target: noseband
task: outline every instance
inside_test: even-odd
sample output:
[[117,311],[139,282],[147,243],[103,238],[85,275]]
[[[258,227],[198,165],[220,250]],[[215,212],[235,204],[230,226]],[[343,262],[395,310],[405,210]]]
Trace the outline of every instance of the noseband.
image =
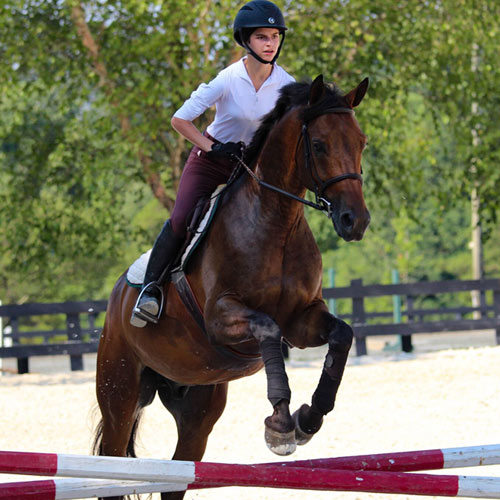
[[332,204],[324,197],[324,193],[327,188],[332,185],[347,179],[354,179],[363,182],[362,176],[357,173],[347,173],[336,176],[323,181],[319,176],[313,159],[311,141],[308,126],[309,122],[325,114],[340,113],[346,113],[354,115],[354,110],[347,108],[328,108],[319,112],[303,123],[302,128],[301,135],[297,144],[297,150],[302,140],[304,143],[304,153],[305,167],[311,177],[313,183],[316,202],[315,203],[295,195],[275,186],[269,184],[261,180],[240,158],[235,156],[239,164],[244,167],[251,176],[262,186],[279,193],[313,208],[321,211],[331,218],[333,214]]
[[324,181],[319,177],[312,153],[312,149],[311,140],[308,127],[308,123],[313,119],[317,118],[325,114],[340,113],[346,113],[354,115],[354,110],[347,108],[330,108],[322,111],[303,123],[301,137],[297,145],[297,148],[302,139],[304,145],[305,167],[309,174],[314,185],[314,190],[317,208],[322,211],[331,219],[332,213],[332,204],[323,196],[326,189],[332,185],[347,179],[354,179],[363,182],[362,176],[357,173],[347,173],[332,177]]

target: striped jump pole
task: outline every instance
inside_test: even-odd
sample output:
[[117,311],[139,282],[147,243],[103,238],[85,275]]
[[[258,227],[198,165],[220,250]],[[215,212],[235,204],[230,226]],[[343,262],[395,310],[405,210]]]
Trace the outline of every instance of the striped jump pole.
[[145,493],[155,493],[187,490],[187,485],[159,482],[144,482],[92,479],[63,479],[17,482],[0,484],[0,500],[65,500],[87,498],[131,495]]
[[[69,477],[81,477],[149,481],[164,481],[167,475],[179,477],[178,482],[187,483],[192,476],[195,462],[170,461],[165,460],[100,456],[91,456],[60,454],[6,451],[0,451],[0,473]],[[273,463],[255,464],[255,467],[272,466],[310,468],[321,468],[341,470],[363,470],[405,472],[500,464],[500,444],[490,445],[378,454]]]
[[[325,468],[341,470],[363,470],[409,472],[470,467],[486,465],[500,465],[500,444],[489,445],[412,451],[328,458],[283,462],[281,466]],[[277,465],[275,462],[261,465]]]
[[[187,485],[201,483],[208,487],[231,486],[262,487],[333,491],[350,491],[376,493],[422,495],[456,497],[489,498],[500,499],[500,478],[421,474],[402,472],[389,472],[338,470],[274,466],[259,466],[193,462],[194,473]],[[59,486],[63,480],[55,480],[13,483],[0,485],[0,500],[58,500],[96,496],[95,490],[91,492],[91,487],[96,487],[95,480],[90,479],[91,486],[87,487],[82,479],[83,488],[78,491],[75,487],[64,490]],[[173,476],[164,478],[164,482],[152,482],[149,493],[172,487],[178,490],[185,489],[185,485],[181,486],[178,482],[173,485],[164,483],[178,478]],[[113,486],[113,490],[104,491],[105,485],[96,493],[101,496],[117,496],[118,486],[108,483],[107,488]],[[121,494],[139,492],[138,482],[122,486]]]
[[192,482],[195,472],[195,462],[103,456],[93,456],[28,452],[0,451],[0,473],[4,473],[43,476],[51,476],[121,480],[128,480],[162,482],[170,482],[188,484]]
[[[77,491],[76,485],[59,480],[12,483],[0,485],[0,500],[24,499],[43,500],[67,499],[94,496],[90,488],[101,488],[97,494],[106,497],[104,489],[110,488],[109,496],[125,493],[159,491],[164,488],[171,491],[195,487],[245,486],[338,491],[349,491],[477,498],[500,498],[500,478],[421,474],[403,472],[364,470],[338,470],[311,466],[297,467],[302,462],[292,462],[293,466],[281,464],[244,465],[196,462],[189,462],[113,457],[90,457],[86,456],[19,452],[0,452],[0,472],[35,475],[54,475],[93,478],[80,483],[88,488]],[[490,445],[487,452],[491,452],[486,460],[483,453],[478,459],[480,464],[497,463]],[[454,459],[453,466],[471,465],[470,453],[465,453],[465,461]],[[96,483],[96,478],[107,479],[107,482]]]

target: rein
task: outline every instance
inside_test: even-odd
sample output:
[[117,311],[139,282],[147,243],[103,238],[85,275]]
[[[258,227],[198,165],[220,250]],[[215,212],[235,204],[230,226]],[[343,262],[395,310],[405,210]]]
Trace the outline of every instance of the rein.
[[336,176],[323,181],[318,175],[313,159],[310,134],[308,128],[308,123],[314,119],[324,114],[333,113],[343,113],[354,114],[353,110],[349,108],[329,108],[319,113],[303,123],[302,128],[301,135],[297,144],[297,149],[302,139],[304,142],[304,151],[305,167],[309,174],[313,182],[316,202],[312,202],[291,193],[278,187],[267,183],[259,178],[241,158],[235,156],[238,162],[259,185],[273,191],[325,213],[330,218],[332,218],[333,212],[331,203],[324,197],[325,190],[331,185],[347,179],[352,179],[359,180],[362,184],[362,175],[355,173],[347,173]]

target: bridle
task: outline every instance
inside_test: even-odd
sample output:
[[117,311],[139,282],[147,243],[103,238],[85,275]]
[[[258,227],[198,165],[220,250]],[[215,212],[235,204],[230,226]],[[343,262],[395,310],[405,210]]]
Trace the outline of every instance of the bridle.
[[312,153],[312,149],[311,140],[308,127],[308,123],[314,119],[325,114],[342,113],[346,113],[354,115],[354,110],[350,108],[329,108],[303,122],[301,136],[297,144],[297,149],[302,139],[304,143],[305,167],[309,174],[314,185],[314,190],[316,202],[314,208],[321,210],[331,219],[332,213],[332,207],[330,202],[324,197],[324,193],[328,187],[332,185],[347,179],[355,179],[363,183],[362,175],[355,173],[347,173],[332,177],[324,181],[319,177]]
[[301,130],[301,135],[297,143],[297,150],[302,140],[304,144],[304,154],[305,168],[308,171],[314,186],[315,202],[307,200],[282,189],[267,183],[259,178],[241,158],[235,156],[239,165],[243,166],[249,174],[259,185],[288,197],[294,200],[321,211],[331,218],[333,214],[332,204],[324,197],[324,193],[327,188],[332,185],[347,179],[354,179],[363,182],[362,176],[357,173],[347,173],[336,176],[323,181],[319,176],[313,159],[311,141],[308,125],[311,121],[325,114],[338,113],[343,113],[354,114],[354,110],[350,108],[330,108],[322,110],[318,113],[304,121]]

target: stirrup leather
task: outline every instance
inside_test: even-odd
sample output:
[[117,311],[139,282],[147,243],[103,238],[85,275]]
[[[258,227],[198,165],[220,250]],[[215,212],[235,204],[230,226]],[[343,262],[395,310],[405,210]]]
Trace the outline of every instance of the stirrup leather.
[[[164,300],[164,296],[163,287],[159,286],[157,282],[153,281],[146,285],[141,291],[132,312],[133,315],[145,321],[150,323],[157,324],[163,310]],[[159,301],[159,311],[157,315],[153,315],[148,312],[143,310],[139,307],[139,303],[144,293],[150,289],[152,286],[158,291],[160,296]]]

